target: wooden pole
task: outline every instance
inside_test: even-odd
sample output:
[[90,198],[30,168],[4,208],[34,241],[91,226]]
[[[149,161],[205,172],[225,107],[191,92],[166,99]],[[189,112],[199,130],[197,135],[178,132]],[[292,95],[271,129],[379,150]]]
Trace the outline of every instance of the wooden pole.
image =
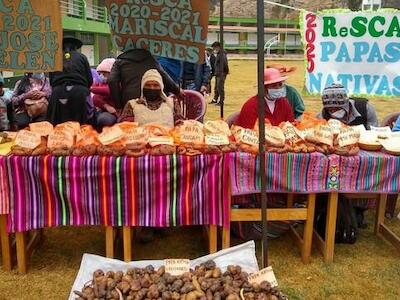
[[259,146],[260,160],[259,173],[261,177],[261,202],[262,224],[262,262],[263,268],[268,267],[268,251],[267,228],[267,211],[266,213],[267,205],[266,183],[265,164],[265,108],[264,91],[265,93],[264,84],[264,19],[264,0],[257,0],[257,34],[258,56],[258,109],[259,131]]
[[[224,39],[223,35],[224,31],[224,7],[223,0],[220,0],[220,31],[219,29],[220,34],[219,39],[220,37],[220,45],[221,45],[220,49],[220,53],[218,54],[221,58],[223,56],[224,46]],[[224,101],[219,100],[221,105],[220,106],[220,116],[223,120],[224,116]],[[220,61],[220,74],[223,74],[223,65]]]

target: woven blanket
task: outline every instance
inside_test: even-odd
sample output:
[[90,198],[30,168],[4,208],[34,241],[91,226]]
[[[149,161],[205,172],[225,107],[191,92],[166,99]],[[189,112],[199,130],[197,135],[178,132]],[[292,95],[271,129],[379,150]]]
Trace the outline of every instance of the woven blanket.
[[25,157],[11,156],[7,158],[8,177],[10,188],[10,213],[9,232],[18,232],[47,227],[74,225],[137,226],[152,226],[156,227],[190,225],[229,225],[227,215],[229,211],[227,205],[228,189],[225,181],[227,169],[222,156],[212,155],[202,155],[193,157],[172,155],[174,156],[147,156],[139,158],[117,157],[56,157],[52,156],[36,157]]
[[4,156],[0,156],[0,214],[8,214],[9,212],[9,191],[7,174],[6,167],[6,157]]
[[342,192],[355,193],[359,192],[384,193],[396,193],[400,192],[400,157],[390,155],[380,152],[374,152],[360,151],[359,155],[350,157],[343,157],[335,155],[329,156],[329,161],[328,189]]
[[[327,191],[326,187],[328,166],[328,160],[326,156],[319,153],[306,154],[296,153],[288,153],[284,154],[272,153],[266,153],[266,166],[267,192],[294,192],[298,193],[321,192]],[[233,195],[241,195],[246,194],[259,193],[261,184],[259,173],[259,156],[255,156],[247,153],[230,153],[230,169],[229,167]]]

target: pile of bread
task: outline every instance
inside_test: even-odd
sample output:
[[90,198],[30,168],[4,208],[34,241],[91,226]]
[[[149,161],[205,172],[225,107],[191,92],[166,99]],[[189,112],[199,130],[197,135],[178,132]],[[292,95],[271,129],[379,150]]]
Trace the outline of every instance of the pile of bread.
[[[187,120],[171,130],[156,124],[141,126],[134,122],[125,122],[116,124],[111,127],[105,127],[100,134],[91,125],[81,125],[76,122],[65,122],[54,127],[48,122],[31,123],[28,128],[18,132],[11,153],[15,155],[37,155],[50,154],[58,156],[70,155],[81,156],[97,155],[110,156],[124,156],[165,155],[176,154],[192,156],[202,154],[219,154],[236,151],[240,151],[257,154],[259,150],[259,141],[258,124],[252,129],[246,129],[234,125],[230,128],[224,120],[208,121],[203,124],[193,120]],[[383,141],[382,128],[375,131],[366,131],[363,126],[350,127],[336,120],[319,120],[306,113],[300,121],[294,124],[286,122],[274,127],[266,121],[265,134],[265,148],[267,152],[286,153],[306,153],[319,152],[325,154],[336,154],[345,156],[356,155],[360,148],[368,150],[379,150],[384,145],[394,151],[388,153],[397,154],[392,145],[400,145],[390,136]]]

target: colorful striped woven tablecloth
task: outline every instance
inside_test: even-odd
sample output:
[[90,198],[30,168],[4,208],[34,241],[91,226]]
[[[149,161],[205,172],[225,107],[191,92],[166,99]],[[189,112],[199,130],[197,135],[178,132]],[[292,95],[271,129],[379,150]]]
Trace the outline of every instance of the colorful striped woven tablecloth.
[[[328,170],[328,160],[325,155],[318,153],[307,154],[297,153],[288,153],[284,154],[272,153],[266,153],[267,192],[277,192],[281,193],[290,192],[298,193],[321,192],[327,192],[326,186]],[[256,193],[260,192],[261,181],[258,175],[259,165],[259,156],[255,156],[250,154],[237,152],[238,153],[230,153],[229,172],[230,172],[232,195],[242,195]]]
[[121,157],[56,157],[52,156],[32,157],[11,156],[7,157],[8,178],[10,187],[10,213],[9,232],[18,232],[47,227],[74,225],[139,226],[152,226],[156,227],[190,225],[211,225],[228,226],[229,217],[227,177],[228,167],[224,162],[223,156],[213,155],[202,155],[193,157],[174,155],[170,156],[147,156],[139,158]]
[[329,165],[328,186],[329,190],[336,190],[341,192],[354,193],[360,192],[365,193],[400,193],[400,157],[394,156],[380,152],[370,152],[361,150],[357,156],[348,157],[333,155],[329,156]]
[[6,160],[6,156],[0,156],[0,214],[8,214],[9,212],[9,190],[7,174]]

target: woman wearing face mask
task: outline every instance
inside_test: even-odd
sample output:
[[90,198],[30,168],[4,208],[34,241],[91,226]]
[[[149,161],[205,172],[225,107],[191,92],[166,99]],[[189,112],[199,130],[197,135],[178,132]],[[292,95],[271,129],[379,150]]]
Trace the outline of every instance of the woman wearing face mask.
[[[268,68],[264,72],[265,100],[266,104],[265,107],[265,118],[268,119],[273,126],[277,126],[282,122],[288,121],[293,123],[294,119],[293,111],[286,97],[286,90],[284,86],[284,81],[288,79],[288,77],[281,76],[280,72],[276,69]],[[239,116],[235,124],[242,127],[253,129],[258,118],[258,96],[257,95],[248,99],[242,108]]]
[[[16,83],[11,100],[13,105],[16,123],[19,129],[25,128],[30,123],[46,120],[47,108],[47,102],[51,94],[51,87],[48,78],[42,73],[25,73],[24,77]],[[32,105],[37,106],[35,102],[39,100],[41,109],[34,112],[32,109]]]
[[100,128],[104,126],[110,126],[116,123],[118,115],[114,102],[111,98],[110,90],[108,84],[108,78],[115,60],[114,58],[106,58],[100,63],[96,69],[99,77],[99,83],[92,85],[91,89],[94,106],[96,107],[96,125]]
[[133,121],[138,122],[140,126],[152,123],[155,123],[170,128],[174,127],[174,125],[182,119],[181,110],[178,103],[164,94],[164,85],[160,73],[155,69],[149,69],[143,76],[141,83],[141,88],[142,90],[140,98],[128,101],[121,115],[120,121]]
[[339,84],[334,84],[325,88],[322,94],[322,101],[323,107],[322,111],[319,115],[319,117],[328,120],[332,118],[340,121],[350,126],[360,125],[364,125],[366,129],[370,129],[370,126],[378,126],[378,121],[375,109],[368,101],[367,99],[361,98],[349,98],[345,88]]

